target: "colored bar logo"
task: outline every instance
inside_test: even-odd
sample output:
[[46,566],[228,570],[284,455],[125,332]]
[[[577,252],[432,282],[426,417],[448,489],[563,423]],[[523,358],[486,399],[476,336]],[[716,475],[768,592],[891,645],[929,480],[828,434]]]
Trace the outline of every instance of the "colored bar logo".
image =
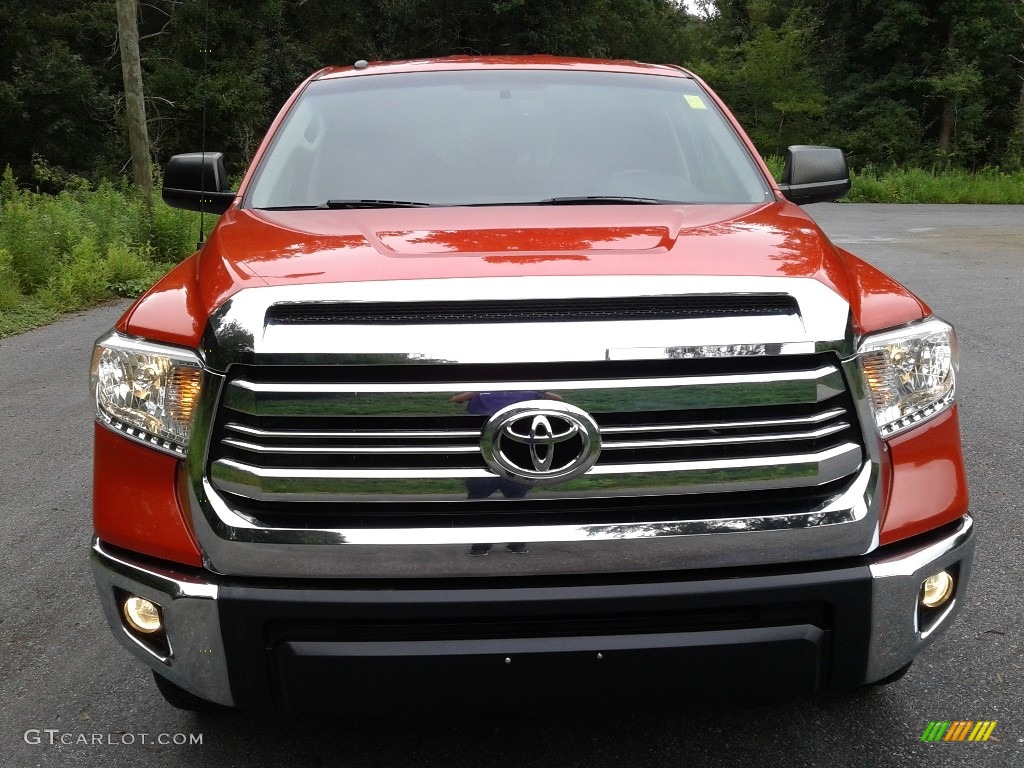
[[926,742],[952,741],[961,742],[965,741],[976,742],[988,741],[997,723],[993,721],[930,721],[921,736],[921,741]]

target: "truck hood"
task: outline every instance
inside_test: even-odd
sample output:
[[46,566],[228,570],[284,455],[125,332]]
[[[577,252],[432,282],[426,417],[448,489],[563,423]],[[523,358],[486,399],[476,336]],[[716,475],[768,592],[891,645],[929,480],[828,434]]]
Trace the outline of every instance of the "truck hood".
[[272,211],[233,208],[224,214],[202,250],[171,273],[133,306],[116,327],[134,335],[195,346],[210,314],[238,291],[259,286],[427,279],[544,276],[702,275],[812,278],[830,287],[851,305],[856,330],[867,331],[921,318],[928,309],[898,283],[850,254],[835,248],[806,213],[796,206],[783,201],[757,205],[640,205],[522,206],[401,209]]
[[699,274],[816,277],[833,286],[844,277],[834,266],[835,253],[811,219],[794,206],[782,202],[756,206],[716,205],[663,206],[659,205],[528,206],[468,208],[286,211],[233,210],[227,214],[202,254],[203,270],[243,272],[268,284],[436,278],[547,275]]

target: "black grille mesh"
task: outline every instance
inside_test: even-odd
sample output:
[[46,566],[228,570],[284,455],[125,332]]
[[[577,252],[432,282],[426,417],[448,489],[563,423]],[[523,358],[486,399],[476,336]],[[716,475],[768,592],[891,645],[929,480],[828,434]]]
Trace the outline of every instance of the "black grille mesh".
[[517,300],[343,303],[276,305],[268,309],[267,322],[283,324],[359,324],[382,325],[417,323],[422,324],[561,322],[699,318],[798,314],[798,305],[791,295],[702,295],[614,298],[596,298],[544,300]]

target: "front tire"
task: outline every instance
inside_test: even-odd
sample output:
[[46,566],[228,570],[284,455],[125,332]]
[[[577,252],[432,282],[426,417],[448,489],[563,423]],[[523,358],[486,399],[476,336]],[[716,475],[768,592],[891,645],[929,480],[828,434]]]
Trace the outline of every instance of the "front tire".
[[228,708],[202,698],[182,688],[153,670],[154,680],[159,691],[166,702],[177,709],[194,712],[211,712],[222,711]]
[[872,686],[884,686],[889,685],[898,681],[905,676],[912,666],[913,660],[894,672],[870,684]]

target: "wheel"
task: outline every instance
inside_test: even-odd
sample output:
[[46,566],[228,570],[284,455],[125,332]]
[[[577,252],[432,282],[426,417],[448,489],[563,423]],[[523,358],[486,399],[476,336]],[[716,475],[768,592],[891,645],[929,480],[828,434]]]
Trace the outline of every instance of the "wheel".
[[224,710],[228,708],[202,698],[184,689],[157,673],[153,671],[154,680],[158,689],[166,702],[178,709],[195,712],[211,712]]
[[906,675],[913,663],[913,660],[894,672],[870,684],[872,686],[885,686],[896,682]]

